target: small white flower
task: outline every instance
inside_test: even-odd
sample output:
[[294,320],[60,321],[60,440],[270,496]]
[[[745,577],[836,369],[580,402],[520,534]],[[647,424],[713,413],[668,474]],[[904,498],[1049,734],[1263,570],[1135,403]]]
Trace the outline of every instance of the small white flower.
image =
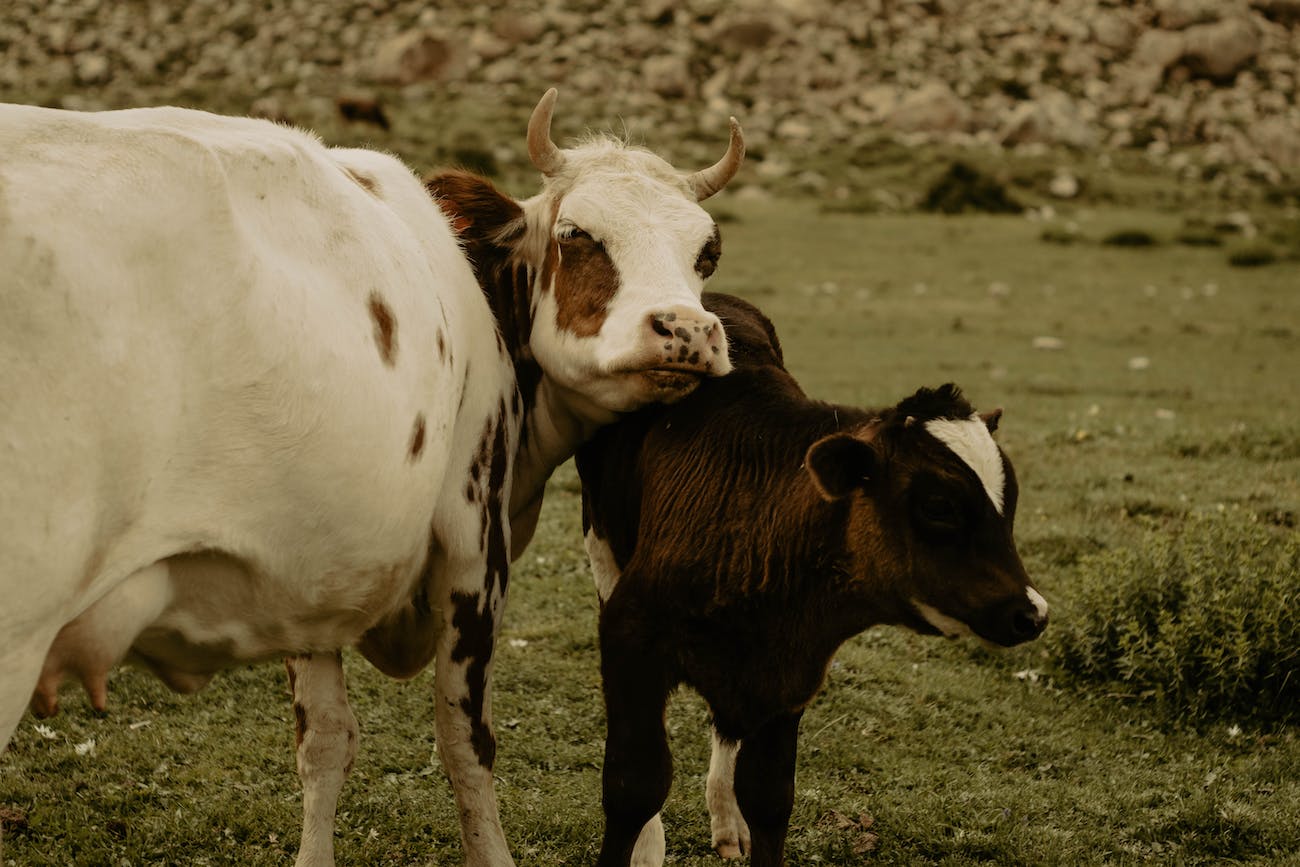
[[1242,734],[1242,730],[1240,726],[1236,724],[1232,724],[1227,731],[1229,738],[1234,738],[1238,737]]
[[1014,673],[1014,677],[1019,680],[1030,683],[1037,683],[1040,679],[1041,675],[1039,671],[1034,669],[1025,669]]
[[509,640],[509,646],[513,648],[523,648],[529,646],[529,640],[516,638]]
[[88,754],[93,754],[96,744],[95,738],[90,738],[82,743],[75,745],[74,750],[77,756],[84,756]]
[[37,724],[34,728],[39,735],[48,740],[54,740],[59,738],[59,734],[44,724]]
[[1128,369],[1135,371],[1145,370],[1149,368],[1151,363],[1150,359],[1145,356],[1137,356],[1129,359],[1128,364]]

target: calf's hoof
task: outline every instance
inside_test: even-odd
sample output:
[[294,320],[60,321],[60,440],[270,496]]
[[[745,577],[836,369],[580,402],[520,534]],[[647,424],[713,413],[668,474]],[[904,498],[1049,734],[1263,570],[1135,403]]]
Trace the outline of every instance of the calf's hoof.
[[714,833],[713,848],[722,859],[736,859],[750,854],[751,848],[751,842],[748,830],[742,823],[740,829],[731,829],[727,832]]

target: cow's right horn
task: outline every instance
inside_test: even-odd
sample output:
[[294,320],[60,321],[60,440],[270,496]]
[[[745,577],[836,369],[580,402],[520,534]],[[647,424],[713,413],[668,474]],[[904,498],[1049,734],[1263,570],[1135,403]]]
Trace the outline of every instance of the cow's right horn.
[[745,147],[742,130],[735,117],[730,117],[730,138],[728,150],[719,161],[709,168],[696,172],[687,179],[698,201],[703,201],[722,189],[733,178],[743,162],[745,154]]
[[551,121],[554,107],[558,95],[556,88],[550,88],[542,97],[531,115],[528,127],[527,140],[530,159],[537,169],[547,176],[552,176],[561,170],[565,162],[563,153],[552,140],[550,134]]

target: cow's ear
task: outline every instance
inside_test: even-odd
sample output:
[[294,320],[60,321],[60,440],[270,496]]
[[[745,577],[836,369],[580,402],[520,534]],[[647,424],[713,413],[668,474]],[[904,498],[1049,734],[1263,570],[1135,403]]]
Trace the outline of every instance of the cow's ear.
[[484,239],[500,234],[505,227],[523,216],[522,208],[514,200],[502,193],[486,178],[465,171],[447,171],[425,178],[425,186],[452,223],[454,231],[463,238]]
[[980,414],[980,418],[986,426],[990,434],[997,430],[1003,411],[1001,406],[989,412]]
[[875,469],[876,454],[870,444],[849,434],[834,434],[815,441],[805,455],[805,465],[819,493],[828,501],[833,501],[841,498],[864,485]]

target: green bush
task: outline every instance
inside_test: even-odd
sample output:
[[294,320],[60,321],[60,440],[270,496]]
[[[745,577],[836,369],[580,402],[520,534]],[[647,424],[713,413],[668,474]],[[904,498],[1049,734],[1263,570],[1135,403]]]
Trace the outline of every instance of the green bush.
[[1112,692],[1154,704],[1174,720],[1198,723],[1214,720],[1299,722],[1300,713],[1300,535],[1233,517],[1189,517],[1174,533],[1151,531],[1140,547],[1108,550],[1081,558],[1069,607],[1044,635],[1061,682],[1078,686],[1106,684]]
[[1277,252],[1270,244],[1256,241],[1250,241],[1238,245],[1229,252],[1229,263],[1234,266],[1241,267],[1253,267],[1271,264],[1277,261]]
[[1138,247],[1147,247],[1156,245],[1157,241],[1153,234],[1146,230],[1138,228],[1129,228],[1115,231],[1105,236],[1102,240],[1103,244],[1113,246]]

